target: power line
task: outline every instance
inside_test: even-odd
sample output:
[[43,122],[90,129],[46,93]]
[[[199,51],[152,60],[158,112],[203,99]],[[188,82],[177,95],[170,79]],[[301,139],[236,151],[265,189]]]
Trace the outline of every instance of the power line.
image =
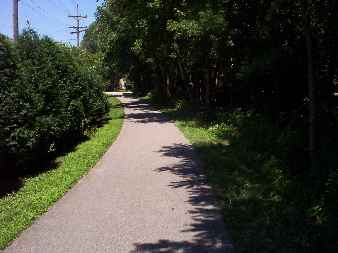
[[63,25],[67,25],[66,23],[57,17],[56,16],[48,15],[47,11],[40,6],[34,1],[36,0],[30,0],[31,2],[31,3],[27,1],[22,1],[26,6],[32,10],[34,11],[32,12],[36,14],[39,13],[47,18],[51,20],[57,21],[59,23]]
[[64,7],[63,4],[60,4],[59,1],[53,0],[49,1],[48,2],[53,4],[56,8],[61,9],[68,15],[70,14],[70,13],[69,9],[68,11],[67,8]]
[[34,6],[36,6],[39,10],[39,12],[50,19],[52,18],[60,23],[65,24],[63,25],[68,25],[65,22],[56,16],[52,15],[49,15],[46,10],[41,7],[41,6],[37,4],[35,0],[30,0]]
[[72,0],[72,1],[75,7],[77,4],[79,3],[74,0]]
[[[37,17],[45,17],[51,20],[55,23],[55,21],[59,21],[57,23],[61,25],[59,26],[65,27],[61,30],[59,29],[57,30],[53,29],[53,31],[58,33],[61,31],[63,31],[64,35],[69,34],[67,28],[64,26],[68,26],[65,23],[58,20],[57,20],[51,16],[48,15],[39,8],[36,8],[38,7],[32,5],[30,2],[26,1],[20,1],[25,4],[21,6],[24,7],[28,8],[32,10],[32,14],[36,16]],[[29,23],[27,23],[29,28],[30,26],[31,28],[31,22],[29,21],[30,17],[28,16],[25,17]],[[68,38],[65,40],[69,41],[70,37],[69,39],[68,36],[64,36]]]
[[70,14],[71,12],[71,11],[68,7],[66,3],[62,0],[59,0],[60,4],[64,7],[67,13]]
[[[87,15],[83,16],[79,13],[79,6],[80,5],[76,4],[76,15],[68,15],[68,17],[73,18],[76,20],[76,26],[71,26],[68,28],[76,30],[69,33],[74,34],[78,35],[77,36],[77,45],[79,48],[80,42],[80,33],[85,32],[87,28],[87,26],[80,26],[80,20],[82,19],[86,19],[87,17]],[[83,30],[80,30],[81,29]]]
[[[19,16],[18,18],[19,1],[25,6],[31,9],[33,14],[39,16],[37,15],[42,15],[48,19],[55,21],[63,25],[67,26],[67,24],[61,19],[54,15],[50,15],[44,8],[40,6],[36,0],[25,1],[17,0],[13,0],[13,37],[15,41],[18,36],[18,22]],[[76,19],[76,26],[69,26],[70,29],[75,29],[70,34],[77,34],[77,46],[79,46],[80,38],[81,33],[86,31],[87,26],[80,26],[80,20],[88,17],[87,15],[83,16],[79,14],[79,7],[77,3],[76,6],[76,15],[68,15],[68,17]],[[63,2],[59,1],[53,1],[48,1],[53,3],[57,7],[56,5],[62,6],[63,9],[69,14],[71,13],[67,7]],[[27,18],[27,23],[30,27],[31,23],[28,16]],[[71,1],[76,4],[75,0]]]

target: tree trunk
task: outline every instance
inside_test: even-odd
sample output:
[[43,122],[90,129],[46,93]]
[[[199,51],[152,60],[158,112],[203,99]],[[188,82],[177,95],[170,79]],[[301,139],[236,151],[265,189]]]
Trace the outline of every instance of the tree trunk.
[[306,50],[307,54],[307,69],[308,87],[309,107],[308,105],[309,117],[309,154],[311,165],[312,171],[315,167],[316,161],[316,110],[315,91],[315,87],[314,70],[312,50],[313,50],[311,34],[310,12],[312,1],[308,0],[307,13],[305,29]]
[[328,95],[330,100],[329,103],[332,103],[331,99],[334,92],[335,91],[334,82],[337,66],[337,47],[336,43],[335,38],[337,38],[337,32],[335,28],[336,26],[336,21],[338,17],[337,13],[338,9],[337,6],[337,2],[338,1],[334,0],[331,5],[330,7],[331,11],[331,15],[330,15],[328,28],[329,32],[329,44],[328,42],[329,60],[328,75],[328,79],[330,87],[328,89]]
[[207,70],[205,70],[205,75],[204,79],[205,83],[205,103],[207,107],[210,107],[210,80],[209,71]]
[[160,65],[161,77],[162,77],[161,86],[162,91],[164,91],[164,93],[161,93],[167,97],[169,97],[169,91],[170,79],[169,75],[164,69],[162,65]]

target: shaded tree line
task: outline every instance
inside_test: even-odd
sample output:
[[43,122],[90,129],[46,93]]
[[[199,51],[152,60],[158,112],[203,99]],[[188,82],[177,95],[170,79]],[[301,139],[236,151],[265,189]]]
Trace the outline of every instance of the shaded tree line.
[[212,107],[240,107],[246,109],[253,109],[268,114],[277,122],[281,122],[297,111],[302,111],[294,117],[309,117],[308,113],[302,110],[310,104],[315,105],[317,121],[319,116],[334,119],[336,100],[334,94],[336,89],[337,55],[336,41],[338,37],[335,25],[338,13],[336,1],[292,1],[286,0],[264,1],[229,0],[225,1],[161,1],[107,1],[98,11],[97,21],[91,26],[84,43],[92,50],[103,52],[108,78],[114,75],[127,75],[135,84],[135,89],[143,93],[154,90],[166,98],[184,98],[194,103]]
[[[183,100],[195,105],[201,109],[213,112],[238,110],[255,112],[264,116],[285,132],[295,134],[298,143],[289,147],[288,154],[285,158],[285,172],[289,178],[301,186],[303,196],[293,200],[299,202],[298,207],[308,213],[309,223],[323,225],[317,235],[329,241],[338,234],[337,212],[338,208],[336,201],[338,196],[337,143],[337,93],[338,31],[336,24],[338,19],[337,0],[309,0],[305,1],[293,0],[221,0],[209,1],[171,0],[167,1],[155,0],[140,1],[124,0],[106,0],[97,12],[97,18],[85,40],[93,50],[102,54],[107,79],[113,79],[117,76],[127,76],[130,81],[134,83],[134,89],[141,94],[146,94],[150,91],[162,101]],[[335,247],[326,247],[327,252]]]

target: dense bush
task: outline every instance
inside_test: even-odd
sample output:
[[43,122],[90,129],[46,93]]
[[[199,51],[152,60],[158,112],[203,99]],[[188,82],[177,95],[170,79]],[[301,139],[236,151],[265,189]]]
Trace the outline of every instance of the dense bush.
[[0,152],[2,159],[1,164],[8,166],[8,163],[19,167],[30,162],[43,159],[47,155],[62,148],[79,139],[86,130],[96,125],[104,118],[108,108],[108,103],[102,92],[102,88],[97,77],[96,72],[92,70],[89,63],[81,59],[81,54],[75,54],[72,49],[58,44],[46,37],[41,38],[33,31],[25,31],[14,46],[4,40],[0,40],[0,78],[1,84],[0,99],[0,121],[1,137]]
[[[320,175],[308,172],[303,173],[299,168],[306,163],[307,155],[302,146],[306,137],[302,133],[291,128],[277,125],[265,115],[250,111],[239,110],[226,112],[203,110],[199,108],[185,105],[168,110],[166,114],[172,119],[177,119],[178,124],[197,150],[210,183],[218,197],[224,215],[224,219],[234,243],[236,252],[286,252],[337,252],[338,246],[337,239],[337,193],[338,185],[336,165],[338,160],[335,152],[328,152],[322,156]],[[330,145],[337,146],[336,141],[332,138]]]

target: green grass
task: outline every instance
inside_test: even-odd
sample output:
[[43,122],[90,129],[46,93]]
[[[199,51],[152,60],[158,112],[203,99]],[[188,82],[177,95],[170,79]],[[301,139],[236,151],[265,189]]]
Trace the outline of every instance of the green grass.
[[88,140],[80,144],[71,152],[61,157],[57,158],[57,167],[41,174],[23,179],[24,183],[20,190],[14,193],[8,195],[0,199],[0,249],[5,248],[9,242],[16,238],[17,235],[26,228],[38,217],[45,213],[52,204],[59,199],[84,175],[93,167],[102,156],[110,145],[115,141],[120,131],[123,120],[123,109],[118,100],[114,98],[110,98],[112,105],[109,115],[111,119],[102,127],[93,132]]
[[[244,139],[248,137],[244,133],[236,134],[237,130],[235,126],[228,126],[223,130],[231,136],[223,137],[218,136],[215,130],[215,123],[207,122],[199,117],[177,112],[167,111],[168,116],[176,119],[176,124],[194,147],[203,163],[209,182],[212,186],[223,212],[225,222],[234,241],[234,245],[237,252],[289,252],[280,250],[284,243],[288,240],[287,236],[278,237],[280,230],[277,212],[278,208],[282,206],[280,200],[279,190],[285,186],[284,182],[285,178],[282,173],[279,161],[267,152],[260,152],[261,146],[269,146],[268,141],[260,144],[256,142],[255,138]],[[262,139],[267,138],[253,130],[252,135]],[[251,147],[256,143],[257,147]]]
[[222,112],[212,111],[179,103],[164,106],[150,96],[143,98],[162,111],[170,119],[175,120],[176,124],[196,150],[202,163],[209,182],[216,195],[223,213],[225,224],[234,243],[235,250],[240,253],[255,252],[259,253],[322,252],[336,252],[337,243],[332,243],[326,224],[319,225],[306,210],[310,206],[306,202],[311,198],[304,189],[303,177],[296,178],[288,173],[290,157],[300,149],[303,142],[299,142],[298,133],[285,129],[281,129],[268,120],[266,116],[247,112],[232,111]]

